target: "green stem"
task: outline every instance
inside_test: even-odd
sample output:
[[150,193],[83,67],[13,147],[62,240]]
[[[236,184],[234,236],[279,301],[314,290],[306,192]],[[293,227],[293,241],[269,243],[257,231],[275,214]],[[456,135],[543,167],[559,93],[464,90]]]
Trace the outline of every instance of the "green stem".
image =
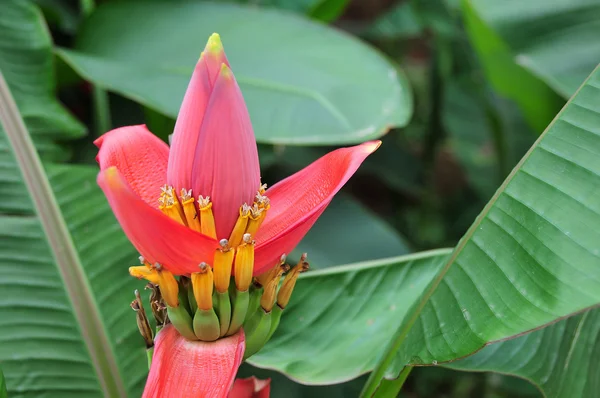
[[153,357],[154,347],[149,347],[151,348],[146,349],[147,361],[148,365],[148,369],[152,368],[151,367]]
[[110,130],[112,125],[111,118],[109,100],[108,93],[103,89],[95,85],[93,87],[93,96],[94,118],[94,123],[95,131],[98,136]]
[[372,397],[375,398],[380,398],[395,397],[399,396],[399,394],[413,367],[411,366],[405,366],[397,378],[392,380],[383,380],[376,391]]
[[0,71],[0,120],[15,156],[16,161],[22,173],[23,179],[31,198],[64,285],[83,338],[104,395],[112,397],[127,397],[123,381],[119,373],[115,354],[103,322],[101,314],[73,241],[29,133],[23,121],[4,78]]

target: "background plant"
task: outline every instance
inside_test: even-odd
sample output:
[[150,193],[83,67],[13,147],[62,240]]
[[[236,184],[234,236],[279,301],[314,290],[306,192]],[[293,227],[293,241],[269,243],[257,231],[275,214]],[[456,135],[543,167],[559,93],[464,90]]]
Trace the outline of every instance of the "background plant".
[[[0,213],[0,282],[4,294],[0,308],[0,361],[10,396],[102,396],[106,379],[115,382],[121,395],[139,396],[147,372],[143,346],[128,304],[140,283],[126,276],[126,268],[138,257],[115,222],[96,184],[93,138],[112,127],[143,122],[166,141],[200,46],[212,31],[220,32],[249,107],[261,152],[263,180],[272,183],[298,169],[332,148],[383,136],[383,143],[294,253],[309,252],[313,271],[304,276],[278,332],[264,350],[249,361],[254,365],[274,369],[302,383],[335,385],[302,386],[279,374],[246,366],[241,373],[273,377],[273,396],[349,396],[372,392],[383,377],[403,376],[378,388],[379,396],[393,396],[408,374],[403,393],[421,396],[539,396],[541,392],[521,381],[493,374],[458,373],[436,366],[412,369],[411,365],[436,365],[471,354],[492,341],[515,339],[490,345],[473,356],[447,365],[451,369],[501,372],[529,379],[548,397],[592,396],[599,384],[596,339],[600,325],[596,309],[570,316],[598,305],[600,240],[595,227],[600,220],[599,177],[600,75],[592,72],[598,61],[599,6],[592,2],[462,0],[361,1],[333,0],[225,2],[181,1],[26,1],[10,0],[0,3],[0,67],[31,135],[71,235],[61,242],[45,236],[22,176],[4,132],[0,135]],[[89,291],[87,311],[95,314],[107,344],[96,346],[84,332],[90,325],[75,311],[81,300],[70,291]],[[79,261],[70,265],[54,258],[71,238]],[[581,84],[581,89],[541,137],[541,133]],[[97,365],[96,353],[117,364],[111,370]],[[532,333],[515,337],[565,317],[569,318]],[[82,281],[64,279],[74,272],[85,276]]]

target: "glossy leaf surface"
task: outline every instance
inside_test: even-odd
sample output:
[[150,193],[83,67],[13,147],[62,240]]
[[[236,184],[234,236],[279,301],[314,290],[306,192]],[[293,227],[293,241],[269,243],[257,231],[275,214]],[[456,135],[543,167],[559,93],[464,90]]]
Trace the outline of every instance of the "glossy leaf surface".
[[8,397],[7,393],[6,386],[3,374],[1,368],[0,370],[0,398],[6,398]]
[[[3,0],[0,5],[0,69],[4,75],[19,107],[41,156],[46,159],[59,160],[67,159],[70,154],[54,142],[58,139],[63,140],[81,137],[85,129],[54,97],[56,87],[52,49],[52,40],[41,12],[34,3],[16,0]],[[0,134],[4,134],[1,126]]]
[[532,382],[549,398],[594,397],[600,389],[600,368],[597,357],[600,353],[600,310],[596,309],[567,319],[545,328],[511,340],[490,345],[472,356],[447,365],[453,369],[468,371],[490,371],[519,376]]
[[[393,377],[407,364],[436,364],[466,356],[492,342],[517,335],[600,303],[600,294],[597,288],[600,277],[600,237],[593,226],[600,222],[600,204],[598,193],[600,182],[600,91],[600,74],[595,72],[517,166],[462,240],[438,275],[435,260],[421,266],[419,282],[403,284],[402,279],[392,274],[403,268],[383,259],[374,269],[363,267],[348,283],[351,274],[330,269],[325,273],[316,272],[302,279],[280,331],[263,351],[250,360],[253,364],[277,369],[302,382],[320,384],[345,380],[372,369],[385,344],[393,334],[390,328],[394,322],[401,325],[378,374]],[[377,315],[396,304],[399,297],[403,304],[401,312],[381,329],[369,329],[371,323],[357,320],[355,309],[379,326]],[[396,279],[401,282],[390,296],[382,295],[387,283]],[[366,303],[376,303],[378,310],[365,306],[353,294],[356,290]],[[389,275],[381,280],[368,277],[388,268]],[[353,334],[353,341],[345,341],[344,333]],[[345,352],[342,347],[353,347],[352,352]],[[303,334],[305,321],[311,325]]]
[[[31,203],[25,188],[21,188],[11,201],[3,201],[0,210],[0,270],[4,276],[0,284],[6,297],[5,304],[0,309],[0,359],[12,396],[25,397],[36,397],[43,392],[47,397],[99,397],[103,395],[73,311],[73,304],[68,296],[37,218],[31,208],[22,211],[23,206]],[[95,184],[96,169],[84,167],[57,166],[48,168],[49,176],[72,234],[94,295],[98,303],[111,346],[107,354],[116,356],[125,389],[131,396],[140,396],[147,372],[143,342],[137,331],[134,315],[128,305],[134,288],[143,289],[143,283],[129,277],[126,266],[135,264],[136,254],[117,224],[102,194]],[[6,154],[6,145],[2,137],[0,182],[19,174]],[[5,194],[4,183],[0,193]]]
[[372,393],[382,376],[394,377],[408,364],[435,364],[463,357],[492,342],[508,338],[545,325],[570,314],[590,308],[600,303],[600,292],[597,287],[600,280],[600,236],[594,225],[600,221],[600,202],[598,194],[600,182],[600,75],[597,68],[516,167],[457,246],[452,256],[397,332],[365,393]]
[[385,345],[406,314],[410,306],[416,302],[449,254],[448,249],[325,269],[304,274],[298,282],[289,306],[283,314],[279,328],[265,348],[248,360],[252,365],[279,370],[293,379],[306,384],[331,384],[349,380],[369,371],[373,368]]
[[519,0],[512,0],[499,2],[492,0],[471,0],[472,7],[482,19],[501,36],[511,49],[517,63],[535,74],[565,98],[570,97],[599,62],[600,44],[597,38],[600,34],[600,3],[593,0],[536,0],[524,2]]
[[348,195],[338,194],[290,256],[290,260],[296,261],[302,253],[307,252],[312,269],[318,269],[332,266],[395,256],[406,254],[410,252],[406,242],[394,229],[370,210]]
[[[475,1],[463,0],[462,7],[465,24],[471,42],[478,55],[487,79],[499,94],[514,101],[518,105],[529,124],[536,132],[541,132],[552,119],[562,104],[562,99],[543,81],[537,76],[518,62],[517,50],[510,47],[502,36],[484,19],[480,15],[475,7]],[[573,90],[582,82],[586,75],[584,75]],[[502,6],[507,6],[503,1]]]
[[176,116],[193,68],[205,39],[214,31],[220,34],[233,70],[247,102],[258,142],[297,144],[335,144],[360,142],[383,135],[390,127],[406,125],[413,109],[407,83],[394,66],[372,48],[345,34],[320,24],[281,11],[231,5],[185,2],[175,5],[168,3],[113,2],[100,6],[82,28],[78,38],[77,51],[61,50],[57,53],[85,78],[105,88],[122,94],[171,117]]

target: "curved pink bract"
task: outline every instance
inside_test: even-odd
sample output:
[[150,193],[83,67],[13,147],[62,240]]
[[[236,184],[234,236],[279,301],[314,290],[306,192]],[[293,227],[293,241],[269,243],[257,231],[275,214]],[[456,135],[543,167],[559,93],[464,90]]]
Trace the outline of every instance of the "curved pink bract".
[[117,168],[113,166],[100,172],[97,180],[125,233],[136,248],[146,259],[151,264],[160,263],[176,274],[188,274],[196,271],[199,263],[212,256],[218,244],[215,240],[178,223],[143,201],[129,186]]
[[343,148],[330,152],[302,170],[276,184],[265,193],[271,199],[271,207],[262,226],[259,230],[256,237],[257,243],[255,257],[255,274],[260,274],[276,263],[282,254],[287,254],[291,252],[312,226],[336,194],[355,172],[366,157],[379,147],[379,142],[375,141],[348,148]]
[[142,398],[185,398],[189,397],[200,398],[222,398],[227,397],[234,382],[235,376],[242,361],[245,347],[245,339],[243,329],[231,336],[220,339],[214,342],[190,341],[181,336],[172,325],[167,325],[157,334],[152,363]]
[[157,208],[159,187],[166,183],[166,174],[169,151],[169,146],[150,132],[145,125],[138,125],[118,128],[110,131],[93,142],[99,149],[96,159],[100,166],[101,171],[113,166],[118,169],[134,193],[151,206]]

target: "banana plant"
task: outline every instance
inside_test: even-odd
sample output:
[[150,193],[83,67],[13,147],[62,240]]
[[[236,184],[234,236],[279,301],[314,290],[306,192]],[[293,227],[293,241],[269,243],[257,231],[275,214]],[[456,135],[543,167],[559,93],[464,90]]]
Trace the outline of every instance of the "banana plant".
[[[32,3],[3,2],[1,17],[19,18],[37,29],[23,30],[24,43],[35,43],[28,34],[44,40],[23,50],[40,59],[34,75],[46,75],[45,85],[33,85],[21,76],[29,69],[0,62],[9,84],[0,86],[0,118],[4,127],[0,136],[1,264],[4,304],[0,310],[0,359],[9,391],[26,396],[138,396],[149,379],[149,396],[163,392],[167,383],[183,385],[197,381],[192,373],[177,380],[177,363],[170,356],[176,349],[187,369],[215,371],[201,354],[206,347],[217,350],[232,368],[213,380],[219,384],[218,394],[225,396],[242,359],[256,366],[273,369],[305,384],[334,384],[371,373],[362,395],[384,397],[397,395],[414,366],[445,366],[466,371],[496,371],[528,378],[549,397],[588,396],[596,391],[600,376],[594,357],[598,325],[600,240],[595,227],[600,221],[599,180],[600,71],[595,70],[517,165],[456,247],[327,268],[301,274],[307,260],[304,256],[287,284],[284,279],[276,328],[265,328],[264,318],[250,319],[236,315],[236,308],[252,308],[271,317],[277,310],[279,273],[267,273],[248,297],[242,298],[252,272],[236,276],[251,261],[235,260],[228,245],[233,235],[239,244],[234,252],[247,260],[252,241],[243,240],[250,221],[246,220],[242,234],[232,234],[245,213],[230,218],[231,230],[216,224],[211,206],[176,208],[173,191],[166,186],[159,208],[147,212],[147,217],[167,216],[160,222],[185,245],[190,241],[213,244],[209,254],[219,256],[219,271],[200,266],[194,251],[154,253],[164,241],[155,238],[149,245],[133,230],[149,220],[125,221],[135,215],[113,197],[128,192],[106,165],[121,153],[116,149],[99,157],[103,174],[99,181],[137,249],[128,242],[96,182],[98,167],[49,163],[68,156],[59,142],[81,136],[81,126],[57,104],[35,99],[54,98],[51,44],[40,13]],[[410,113],[407,89],[389,63],[363,45],[353,46],[347,37],[329,32],[335,45],[356,49],[376,72],[375,91],[390,101],[377,100],[354,116],[354,103],[335,96],[323,99],[320,86],[305,81],[301,95],[316,99],[319,133],[305,142],[346,143],[381,135],[388,124],[404,125]],[[153,75],[164,89],[172,79],[178,87],[183,74],[176,68],[165,71],[166,78],[151,68],[140,81],[128,68],[129,79],[120,79],[131,54],[124,51],[114,59],[109,49],[91,42],[98,32],[110,33],[102,21],[127,20],[138,5],[114,3],[100,9],[85,25],[77,50],[56,50],[62,59],[92,81],[169,114],[176,114],[175,91],[169,91],[165,104],[151,87]],[[151,301],[151,312],[163,323],[168,315],[171,325],[154,332],[154,321],[141,319],[141,302],[156,290],[143,291],[145,284],[127,276],[127,268],[136,262],[142,251],[142,264],[130,268],[131,275],[145,277],[161,290],[162,299]],[[218,6],[188,5],[190,11],[208,10],[208,15],[257,15],[260,21],[278,21],[279,13],[227,6],[224,14]],[[263,73],[264,69],[246,67],[246,85],[252,93],[249,108],[264,112],[252,73]],[[264,142],[293,142],[307,124],[289,126],[279,136],[262,133]],[[170,255],[182,261],[184,277],[176,280],[168,269]],[[292,17],[283,16],[283,25],[325,29]],[[349,151],[351,167],[357,166],[367,154],[359,148]],[[289,76],[279,76],[278,84],[260,84],[266,91],[279,92]],[[213,238],[222,227],[231,233],[225,246]],[[358,228],[353,234],[367,251],[369,237]],[[259,330],[261,339],[249,355],[242,353]],[[134,299],[139,323],[127,304],[136,289],[142,293]],[[333,116],[334,136],[321,135]],[[264,269],[283,259],[270,253]],[[173,379],[165,381],[159,365],[168,367]],[[222,297],[197,288],[215,285]],[[144,136],[163,148],[167,146],[144,130]],[[160,4],[164,16],[180,14]],[[136,189],[145,196],[144,180],[140,179]],[[249,51],[250,67],[257,61],[256,52]],[[198,219],[198,230],[182,233]],[[284,90],[288,106],[294,99],[289,90]],[[252,39],[272,40],[272,36],[256,34]],[[270,125],[260,111],[259,125]],[[123,40],[117,50],[136,43]],[[148,379],[148,358],[155,368]],[[211,82],[211,70],[199,82]],[[196,317],[199,308],[211,316]],[[146,154],[139,154],[137,161],[144,164]],[[106,150],[107,136],[98,144]],[[0,373],[0,398],[4,381]],[[250,382],[255,390],[268,391]]]

